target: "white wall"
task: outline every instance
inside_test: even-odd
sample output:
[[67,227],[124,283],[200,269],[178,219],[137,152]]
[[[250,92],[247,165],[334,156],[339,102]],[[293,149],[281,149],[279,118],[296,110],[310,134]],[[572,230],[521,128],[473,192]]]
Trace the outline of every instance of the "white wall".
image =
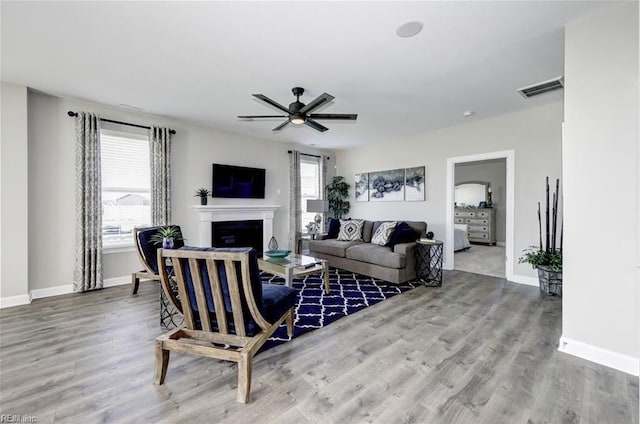
[[455,165],[455,184],[472,181],[477,181],[488,182],[492,190],[492,200],[496,218],[496,241],[499,243],[504,243],[506,239],[506,159],[493,159],[485,161],[466,163],[459,163]]
[[563,327],[562,350],[638,375],[639,291],[638,228],[640,216],[638,193],[638,7],[636,3],[568,26],[565,41],[565,126],[563,175],[565,212]]
[[27,142],[27,88],[3,82],[0,87],[1,95],[0,172],[0,306],[7,306],[28,302],[28,225],[27,216],[28,200],[27,196],[28,190],[27,159],[28,155]]
[[[537,201],[542,200],[545,192],[544,184],[546,175],[554,180],[561,175],[561,125],[564,107],[560,101],[548,105],[486,119],[474,119],[466,124],[417,135],[411,138],[391,140],[389,144],[384,144],[338,152],[338,174],[346,177],[353,185],[354,173],[427,165],[427,199],[423,202],[355,202],[351,191],[352,210],[349,216],[373,219],[398,219],[426,221],[429,229],[435,233],[436,238],[444,239],[446,222],[454,217],[446,217],[446,158],[500,151],[515,150],[515,239],[513,251],[505,254],[519,257],[523,249],[538,242]],[[518,264],[516,259],[513,273],[526,279],[537,277],[535,272],[528,264]]]
[[[198,224],[191,206],[199,204],[199,198],[193,197],[196,188],[211,186],[211,164],[215,162],[267,168],[266,199],[208,199],[218,204],[277,204],[283,206],[276,213],[274,221],[274,234],[281,244],[286,244],[288,232],[288,150],[294,149],[313,154],[323,153],[330,156],[329,173],[333,175],[335,160],[333,152],[323,151],[302,146],[250,138],[207,128],[183,121],[129,111],[99,104],[60,98],[37,92],[28,91],[28,166],[21,167],[29,178],[29,206],[28,210],[30,243],[28,256],[29,290],[44,293],[64,292],[61,287],[69,288],[72,283],[74,260],[73,250],[75,217],[74,202],[74,143],[75,121],[66,114],[68,110],[95,112],[107,118],[147,125],[169,126],[177,131],[172,140],[172,188],[173,222],[182,226],[186,240],[198,240]],[[104,279],[124,277],[141,268],[133,251],[106,254],[104,258]],[[26,132],[18,147],[26,153]],[[2,289],[12,290],[13,285],[2,280]],[[22,266],[21,275],[27,275],[26,255]],[[26,200],[22,216],[27,217]],[[23,237],[26,246],[26,230]]]

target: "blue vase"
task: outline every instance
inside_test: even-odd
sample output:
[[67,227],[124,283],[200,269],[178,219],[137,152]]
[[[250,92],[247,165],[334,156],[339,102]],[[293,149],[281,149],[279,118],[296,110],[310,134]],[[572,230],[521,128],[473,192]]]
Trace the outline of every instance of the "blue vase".
[[174,238],[172,237],[164,237],[162,243],[162,247],[165,249],[173,249],[174,247]]

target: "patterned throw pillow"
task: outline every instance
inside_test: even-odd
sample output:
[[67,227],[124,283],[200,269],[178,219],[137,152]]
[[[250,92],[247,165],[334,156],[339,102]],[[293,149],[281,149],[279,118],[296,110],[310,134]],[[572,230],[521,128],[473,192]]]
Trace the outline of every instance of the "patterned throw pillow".
[[371,243],[383,246],[388,243],[391,235],[394,231],[398,222],[394,221],[392,222],[385,222],[380,224],[372,238]]
[[362,232],[364,221],[362,220],[344,220],[340,219],[340,228],[337,240],[344,241],[363,241]]

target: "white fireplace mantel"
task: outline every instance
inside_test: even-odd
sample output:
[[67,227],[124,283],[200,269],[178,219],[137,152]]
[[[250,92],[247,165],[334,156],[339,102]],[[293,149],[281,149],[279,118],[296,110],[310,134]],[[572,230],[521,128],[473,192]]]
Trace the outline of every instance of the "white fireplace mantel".
[[263,220],[263,246],[266,247],[273,234],[273,221],[276,210],[280,208],[280,205],[192,205],[198,216],[199,226],[199,247],[212,247],[211,232],[211,223],[225,221]]

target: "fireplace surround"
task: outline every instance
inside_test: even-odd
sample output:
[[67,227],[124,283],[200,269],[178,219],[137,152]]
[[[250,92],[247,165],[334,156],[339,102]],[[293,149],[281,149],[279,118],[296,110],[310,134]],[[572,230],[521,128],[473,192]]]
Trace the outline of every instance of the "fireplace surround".
[[262,237],[262,247],[268,246],[269,239],[273,236],[273,221],[276,210],[280,208],[280,205],[192,205],[193,208],[197,215],[198,221],[199,235],[198,246],[203,247],[212,247],[212,222],[237,221],[248,221],[261,220],[263,224]]

